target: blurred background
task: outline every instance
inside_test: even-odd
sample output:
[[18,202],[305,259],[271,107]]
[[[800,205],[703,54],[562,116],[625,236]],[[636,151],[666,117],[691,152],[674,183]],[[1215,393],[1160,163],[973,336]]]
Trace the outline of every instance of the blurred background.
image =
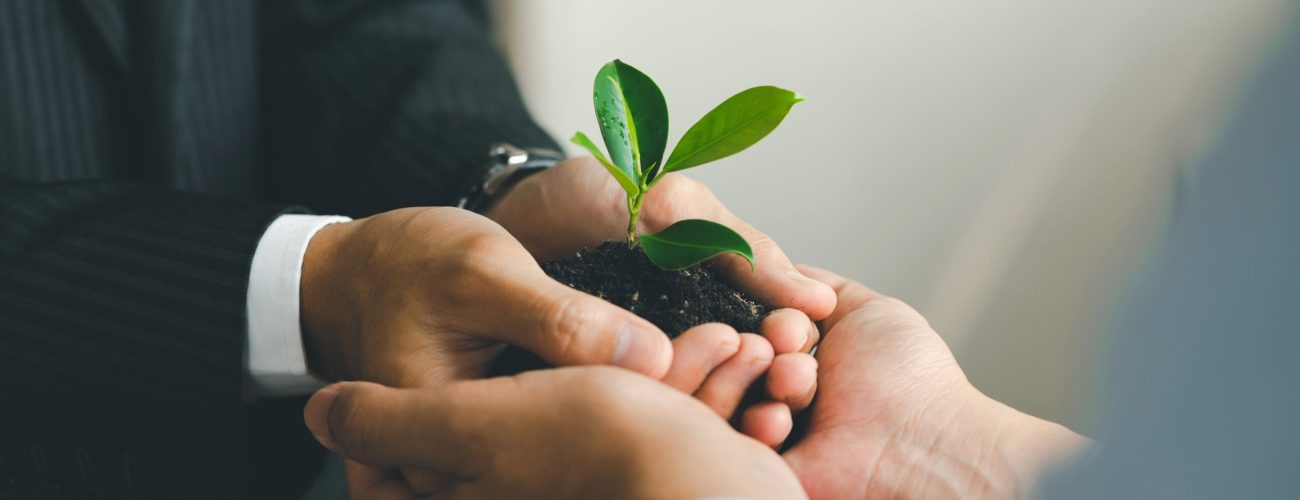
[[1092,392],[1097,354],[1112,311],[1147,254],[1159,245],[1171,211],[1200,151],[1208,146],[1250,72],[1300,3],[1286,0],[1066,0],[769,2],[765,1],[495,0],[498,35],[535,117],[561,142],[578,130],[597,133],[590,97],[592,78],[601,64],[619,57],[654,77],[667,97],[671,117],[670,146],[693,122],[726,97],[749,86],[772,83],[806,95],[778,130],[753,149],[687,174],[706,182],[733,211],[773,236],[795,260],[826,267],[908,301],[926,315],[951,344],[972,382],[991,396],[1028,412],[1087,430],[1100,407]]

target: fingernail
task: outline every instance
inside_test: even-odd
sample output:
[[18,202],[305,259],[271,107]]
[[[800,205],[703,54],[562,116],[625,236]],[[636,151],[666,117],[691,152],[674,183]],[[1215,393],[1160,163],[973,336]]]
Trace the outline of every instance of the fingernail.
[[663,337],[661,333],[655,332],[636,325],[629,324],[623,326],[619,333],[619,338],[614,351],[612,361],[613,365],[632,370],[645,374],[654,375],[654,371],[662,365],[660,359],[663,354],[663,346],[658,337]]
[[336,449],[329,430],[328,418],[332,404],[341,391],[341,384],[333,384],[318,391],[310,398],[304,410],[304,418],[306,425],[315,438],[325,447],[332,450]]

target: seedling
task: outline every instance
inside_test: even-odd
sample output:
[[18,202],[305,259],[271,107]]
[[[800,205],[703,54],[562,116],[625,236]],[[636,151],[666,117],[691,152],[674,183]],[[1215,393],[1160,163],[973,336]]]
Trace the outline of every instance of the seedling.
[[636,227],[644,197],[665,174],[699,166],[739,152],[758,142],[778,126],[794,104],[804,100],[798,93],[772,86],[758,86],[743,91],[722,102],[689,128],[669,155],[667,161],[663,161],[668,132],[668,114],[664,96],[653,80],[637,69],[617,59],[601,67],[595,78],[593,99],[603,141],[609,153],[608,157],[582,132],[576,132],[571,141],[590,152],[613,176],[626,193],[629,216],[627,235],[629,247],[640,247],[655,265],[668,270],[683,269],[724,253],[738,254],[754,265],[752,249],[743,237],[724,225],[701,219],[688,219],[676,222],[659,233],[637,236]]

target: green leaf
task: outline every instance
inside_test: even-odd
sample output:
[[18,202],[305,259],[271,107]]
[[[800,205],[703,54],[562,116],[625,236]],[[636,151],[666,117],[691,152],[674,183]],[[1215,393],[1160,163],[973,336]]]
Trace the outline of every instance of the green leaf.
[[610,161],[596,145],[582,132],[576,132],[570,140],[573,143],[587,150],[611,173],[621,187],[627,192],[629,196],[636,196],[640,189],[638,183],[629,178],[626,172],[611,163]]
[[663,156],[667,144],[668,126],[668,112],[665,99],[661,91],[652,79],[634,67],[616,59],[611,63],[615,68],[615,75],[631,116],[633,144],[636,149],[637,167],[643,178],[648,181],[652,166],[662,164]]
[[771,86],[760,86],[745,90],[729,98],[709,112],[689,129],[677,144],[663,170],[667,172],[678,171],[697,166],[737,153],[758,142],[778,126],[794,104],[802,101],[803,97],[794,92]]
[[638,162],[636,129],[620,83],[616,62],[610,62],[602,67],[598,72],[593,85],[593,101],[602,137],[610,156],[612,163],[625,173],[627,177],[639,184],[642,178]]
[[653,263],[664,269],[673,270],[686,268],[725,253],[735,253],[745,258],[753,269],[754,263],[752,249],[744,238],[726,226],[711,221],[700,219],[687,219],[675,223],[659,233],[642,235],[639,240],[642,248]]

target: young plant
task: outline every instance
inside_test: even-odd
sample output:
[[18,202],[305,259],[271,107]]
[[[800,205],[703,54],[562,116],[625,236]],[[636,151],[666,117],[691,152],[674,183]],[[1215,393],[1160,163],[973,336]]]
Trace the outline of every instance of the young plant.
[[804,100],[798,93],[772,86],[753,87],[728,98],[690,127],[664,162],[668,131],[668,114],[664,96],[654,81],[637,69],[617,59],[601,67],[595,78],[593,99],[603,141],[609,153],[608,157],[582,132],[576,132],[571,141],[590,152],[613,176],[626,193],[629,216],[627,235],[630,248],[640,246],[653,263],[662,268],[671,270],[682,269],[724,253],[733,253],[743,256],[753,266],[752,250],[744,238],[726,226],[703,219],[682,220],[655,234],[636,235],[636,227],[644,197],[666,173],[688,169],[737,153],[758,142],[778,126],[794,104]]

